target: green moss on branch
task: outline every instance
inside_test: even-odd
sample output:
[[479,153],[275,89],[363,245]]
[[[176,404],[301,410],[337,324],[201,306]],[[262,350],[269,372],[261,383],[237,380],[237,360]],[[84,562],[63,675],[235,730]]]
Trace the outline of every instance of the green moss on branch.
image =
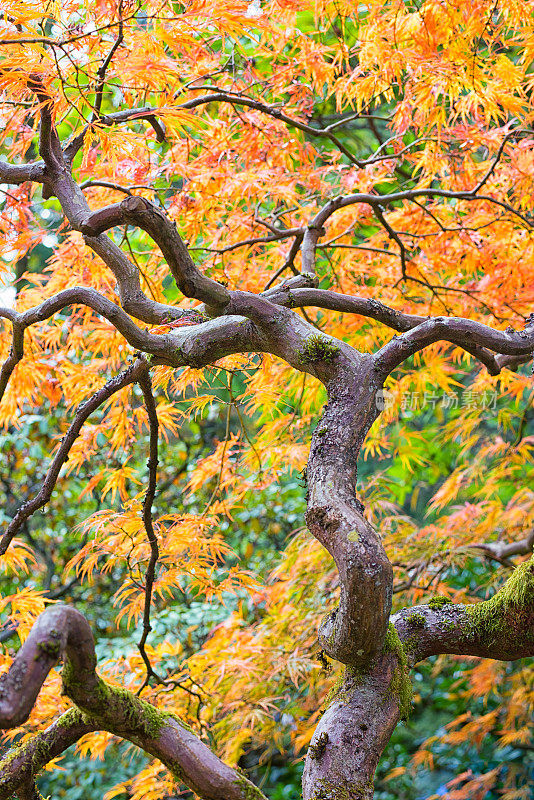
[[166,712],[160,711],[152,705],[126,689],[111,686],[99,677],[93,691],[88,693],[87,702],[80,701],[87,689],[79,681],[70,663],[66,662],[63,668],[62,677],[65,692],[83,712],[102,723],[103,728],[112,732],[126,731],[144,735],[156,739],[169,716]]
[[244,776],[238,775],[236,780],[236,784],[243,793],[245,800],[266,800],[265,796],[261,790],[253,784]]
[[394,625],[390,622],[387,629],[384,647],[384,652],[394,653],[397,658],[397,664],[395,668],[389,689],[389,692],[396,697],[399,703],[399,709],[401,718],[406,719],[410,714],[413,695],[413,690],[409,674],[408,658],[397,631]]
[[490,635],[509,634],[511,625],[517,624],[521,630],[517,632],[523,634],[531,633],[522,629],[521,611],[531,610],[534,605],[534,555],[529,560],[519,565],[498,592],[490,599],[467,607],[467,613],[470,618],[473,633],[477,635]]
[[407,624],[413,627],[417,627],[421,628],[425,626],[426,620],[423,614],[419,612],[414,612],[409,614],[406,618],[406,624]]
[[303,346],[299,354],[299,361],[302,363],[324,360],[330,360],[336,357],[340,353],[340,348],[332,341],[328,338],[318,334],[307,337]]
[[432,609],[438,609],[451,602],[446,597],[437,595],[433,597],[428,601],[428,606]]

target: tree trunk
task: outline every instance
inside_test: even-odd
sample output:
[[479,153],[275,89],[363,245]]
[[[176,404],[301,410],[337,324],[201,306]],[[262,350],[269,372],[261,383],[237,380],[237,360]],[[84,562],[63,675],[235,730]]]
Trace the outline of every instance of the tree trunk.
[[406,675],[398,673],[402,668],[395,653],[387,653],[378,659],[374,667],[364,676],[348,666],[342,684],[315,731],[307,756],[303,778],[303,800],[371,800],[374,792],[373,785],[374,774],[380,757],[400,717],[403,692],[399,687]]
[[333,556],[340,575],[340,598],[338,608],[327,616],[319,631],[320,644],[330,657],[347,665],[342,684],[316,729],[307,757],[303,780],[303,800],[370,800],[373,795],[373,777],[380,756],[401,714],[403,699],[409,692],[402,648],[393,628],[388,629],[392,595],[392,570],[379,535],[364,517],[364,507],[356,497],[357,459],[363,440],[380,411],[376,399],[383,383],[372,358],[358,355],[348,363],[339,363],[326,383],[329,402],[314,433],[307,471],[309,498],[307,520],[310,530]]

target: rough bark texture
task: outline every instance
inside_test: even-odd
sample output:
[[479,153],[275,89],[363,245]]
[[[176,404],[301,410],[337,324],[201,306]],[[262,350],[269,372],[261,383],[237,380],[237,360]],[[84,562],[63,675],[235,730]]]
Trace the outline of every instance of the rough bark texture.
[[373,668],[364,674],[350,667],[346,668],[345,678],[317,727],[308,752],[303,779],[303,800],[370,800],[373,796],[373,778],[380,757],[400,717],[400,703],[397,679],[399,667],[397,654],[387,653],[378,658]]
[[84,617],[74,609],[58,605],[48,609],[40,615],[17,655],[8,673],[2,676],[0,684],[0,728],[13,728],[23,723],[27,718],[48,672],[62,658],[64,662],[62,676],[64,693],[76,704],[76,710],[69,712],[41,735],[13,751],[0,761],[0,800],[8,800],[14,790],[23,785],[54,757],[87,732],[94,730],[105,730],[130,741],[161,760],[174,776],[206,800],[265,800],[262,792],[237,772],[223,763],[202,741],[177,719],[157,709],[130,692],[105,683],[96,673],[96,659],[92,632]]
[[413,664],[432,655],[447,653],[505,660],[514,660],[532,655],[534,651],[534,556],[517,568],[499,592],[487,601],[471,605],[453,604],[439,598],[433,604],[404,609],[394,617],[394,623],[409,660]]
[[329,398],[327,406],[314,434],[307,470],[309,496],[307,522],[311,531],[333,556],[340,575],[340,604],[322,624],[319,635],[322,647],[331,657],[346,664],[360,667],[369,664],[382,647],[391,608],[392,586],[392,569],[384,550],[379,535],[365,519],[363,506],[356,496],[357,458],[366,434],[379,413],[375,396],[382,386],[372,357],[355,355],[350,359],[339,355],[326,383]]

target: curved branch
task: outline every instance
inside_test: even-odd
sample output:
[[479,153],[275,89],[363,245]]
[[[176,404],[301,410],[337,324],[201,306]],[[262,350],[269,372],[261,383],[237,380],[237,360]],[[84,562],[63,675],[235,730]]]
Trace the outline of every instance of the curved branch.
[[[62,676],[64,691],[78,708],[71,713],[61,744],[71,743],[75,734],[82,735],[90,730],[104,730],[128,740],[162,761],[172,774],[205,800],[265,800],[263,793],[244,777],[218,759],[202,741],[176,719],[125,690],[111,687],[97,675],[94,641],[91,630],[83,615],[71,607],[57,605],[43,612],[37,619],[8,672],[0,678],[0,728],[18,727],[27,718],[48,673],[62,657],[64,664]],[[13,776],[12,757],[0,761],[0,800],[6,800],[11,796],[6,788],[28,782],[28,770],[19,769],[20,778]],[[37,760],[36,769],[42,766],[44,760]],[[40,736],[51,738],[49,731]],[[49,760],[47,751],[44,762]]]
[[[534,320],[528,322],[524,330],[518,331],[508,327],[505,331],[499,331],[476,321],[455,317],[434,317],[423,322],[411,330],[393,339],[378,351],[375,356],[378,367],[383,375],[388,375],[410,356],[429,345],[439,341],[446,341],[459,346],[470,352],[476,347],[477,358],[484,361],[488,351],[514,357],[531,356],[534,351]],[[498,362],[488,360],[488,364],[493,363],[499,368]]]
[[126,256],[120,248],[108,237],[102,234],[96,237],[84,237],[85,242],[102,260],[108,267],[116,278],[122,307],[127,313],[146,323],[156,325],[173,320],[179,319],[183,313],[181,309],[149,299],[142,291],[140,281],[139,270]]
[[[321,129],[291,117],[277,108],[237,93],[217,90],[217,91],[191,99],[172,107],[159,107],[147,106],[135,109],[127,109],[100,117],[97,121],[99,125],[114,125],[137,119],[144,119],[152,125],[158,136],[158,132],[154,122],[159,115],[180,110],[191,110],[200,106],[218,102],[252,109],[285,123],[287,125],[302,131],[313,137],[327,138],[353,163],[358,166],[364,166],[366,162],[359,161],[343,144],[334,134],[332,126]],[[351,119],[358,118],[355,114]]]
[[152,509],[157,486],[158,448],[159,424],[156,406],[152,390],[152,384],[148,370],[140,376],[139,383],[142,390],[149,423],[149,458],[147,464],[149,473],[148,478],[148,484],[143,503],[142,517],[151,553],[145,576],[145,597],[142,623],[143,627],[141,639],[138,644],[139,649],[147,670],[146,681],[155,674],[145,649],[146,641],[151,630],[150,617],[153,587],[156,567],[159,557],[159,545],[153,522]]
[[43,162],[37,162],[28,164],[16,165],[12,165],[0,159],[0,183],[13,184],[17,185],[29,181],[43,183],[45,179],[45,166]]
[[374,774],[381,755],[401,715],[408,710],[400,708],[399,687],[401,679],[407,680],[404,669],[395,653],[386,651],[378,657],[369,672],[360,672],[347,667],[338,690],[318,724],[312,738],[306,759],[302,783],[304,800],[374,800]]
[[[133,347],[155,355],[161,354],[168,349],[168,341],[159,336],[146,332],[139,328],[121,308],[93,289],[82,287],[74,287],[62,291],[38,305],[21,313],[9,308],[0,308],[0,317],[10,320],[13,325],[11,350],[0,371],[0,401],[4,394],[9,380],[16,366],[24,357],[24,333],[27,327],[49,318],[69,305],[76,304],[86,305],[112,323],[115,327]],[[185,313],[179,310],[180,317]]]
[[34,735],[26,742],[11,749],[0,761],[0,800],[10,800],[21,785],[32,780],[35,775],[51,761],[59,756],[82,737],[88,733],[98,730],[98,723],[85,715],[78,709],[72,708],[61,716],[45,730]]
[[47,178],[48,176],[48,170],[56,170],[64,165],[64,159],[60,141],[53,120],[54,102],[49,92],[43,83],[41,75],[34,73],[28,77],[27,85],[29,90],[34,93],[40,104],[40,131],[39,152],[47,169]]
[[[39,76],[31,76],[27,87],[34,92],[40,103],[40,153],[46,166],[44,178],[47,197],[56,196],[66,217],[75,230],[82,230],[85,223],[91,216],[91,210],[81,189],[73,179],[69,169],[69,159],[62,149],[52,117],[52,101]],[[175,317],[172,307],[150,301],[141,290],[139,271],[110,239],[89,231],[90,235],[85,242],[101,257],[116,277],[124,308],[144,321],[158,324],[166,314]],[[173,226],[156,208],[157,213],[145,214],[144,218],[149,217],[149,234],[152,228],[163,244],[162,250],[170,259],[171,272],[175,268],[180,276],[183,268],[185,289],[189,284],[186,280],[193,274],[196,279],[195,287],[205,292],[199,299],[211,299],[214,305],[224,305],[228,298],[223,287],[202,275],[194,265],[185,246]],[[138,198],[128,197],[133,206]]]
[[[36,306],[19,313],[12,310],[0,308],[0,317],[8,318],[23,329],[49,318],[70,305],[79,304],[87,306],[106,319],[116,328],[133,347],[152,353],[158,353],[161,349],[161,337],[151,334],[137,326],[131,319],[125,311],[94,289],[78,286],[63,290]],[[183,310],[179,309],[180,315],[184,314]]]
[[302,246],[303,270],[304,274],[313,274],[315,270],[315,257],[318,239],[324,234],[324,224],[336,211],[349,206],[361,203],[369,205],[379,222],[387,232],[389,237],[398,244],[403,278],[407,278],[406,249],[399,235],[389,224],[383,213],[386,207],[405,200],[416,202],[417,198],[422,197],[453,199],[473,201],[487,201],[499,206],[520,219],[530,228],[534,228],[534,224],[523,214],[509,204],[491,196],[478,194],[479,189],[485,184],[494,168],[502,151],[500,150],[497,159],[486,176],[474,188],[463,191],[456,191],[437,189],[412,189],[386,194],[357,193],[350,195],[341,195],[328,201],[313,218],[307,227]]
[[356,204],[363,203],[380,210],[395,203],[405,200],[415,200],[420,197],[424,197],[476,201],[486,201],[498,205],[519,218],[530,228],[534,228],[534,223],[507,203],[491,196],[478,194],[478,186],[468,190],[458,191],[431,188],[425,189],[409,189],[382,195],[365,193],[356,193],[349,195],[340,195],[327,202],[312,220],[311,226],[321,226],[338,210]]
[[271,302],[291,308],[311,306],[340,312],[353,313],[374,319],[397,331],[404,332],[410,330],[430,318],[429,317],[403,313],[388,306],[373,298],[365,298],[347,295],[328,290],[309,288],[294,288],[289,286],[278,288],[278,293],[268,294]]
[[359,668],[367,668],[383,647],[392,601],[392,570],[378,533],[365,518],[363,505],[356,497],[357,460],[362,443],[379,412],[375,397],[383,385],[375,370],[371,356],[352,357],[350,361],[341,352],[332,362],[331,380],[327,382],[328,404],[314,432],[306,473],[309,495],[306,519],[309,529],[334,558],[339,573],[340,587],[339,605],[322,623],[319,633],[320,646],[334,659]]
[[94,237],[117,225],[132,224],[144,229],[157,243],[165,258],[180,290],[188,297],[193,297],[215,308],[223,308],[230,300],[229,293],[223,286],[212,279],[205,277],[195,265],[175,226],[163,215],[159,209],[148,201],[138,196],[130,196],[121,202],[111,205],[92,213],[85,215],[78,228],[87,236]]
[[[310,306],[348,313],[354,313],[374,319],[397,331],[404,332],[410,331],[425,322],[431,322],[434,318],[403,313],[385,305],[373,298],[363,298],[350,296],[327,290],[305,288],[299,289],[294,289],[289,285],[278,287],[275,293],[273,289],[268,295],[271,302],[288,307],[301,307]],[[487,349],[466,341],[462,346],[468,352],[485,365],[491,375],[498,375],[504,366],[513,366],[505,361],[501,362]]]
[[0,555],[4,554],[13,538],[24,522],[37,510],[45,505],[49,500],[55,487],[62,466],[67,462],[69,453],[81,430],[83,425],[92,413],[97,409],[116,392],[128,385],[139,380],[140,375],[148,368],[145,358],[139,358],[135,363],[122,373],[110,380],[88,400],[80,405],[77,410],[74,419],[60,444],[59,448],[50,465],[39,492],[33,499],[23,504],[12,519],[0,540]]
[[0,316],[12,320],[12,342],[10,352],[8,356],[4,362],[0,371],[0,400],[2,399],[11,376],[18,363],[22,360],[24,353],[24,327],[19,324],[17,317],[16,312],[12,312],[11,309],[0,309]]

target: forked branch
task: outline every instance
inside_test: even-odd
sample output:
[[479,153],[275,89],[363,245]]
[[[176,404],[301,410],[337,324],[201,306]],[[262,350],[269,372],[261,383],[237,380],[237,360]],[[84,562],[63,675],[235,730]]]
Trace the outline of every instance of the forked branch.
[[482,361],[487,351],[510,357],[530,357],[534,352],[534,318],[529,319],[525,328],[519,332],[510,327],[503,331],[496,330],[477,321],[455,317],[435,317],[430,318],[408,331],[390,341],[376,353],[377,364],[384,375],[388,375],[412,355],[431,344],[441,341],[445,341],[459,346],[470,352],[480,353],[477,357]]
[[205,800],[265,800],[263,793],[243,776],[225,764],[193,733],[176,718],[158,709],[126,690],[112,687],[97,675],[94,642],[91,630],[83,615],[71,607],[58,605],[47,609],[37,619],[7,673],[0,678],[0,728],[15,728],[26,720],[50,670],[63,659],[62,679],[64,692],[76,706],[46,731],[37,735],[0,761],[0,800],[8,800],[19,787],[26,785],[43,766],[87,732],[103,730],[128,740],[160,760],[176,778]]
[[119,203],[111,205],[87,215],[79,224],[79,228],[86,236],[95,237],[114,226],[128,224],[136,225],[147,232],[159,246],[174,277],[178,287],[186,296],[195,298],[221,311],[229,302],[231,296],[222,285],[202,274],[195,265],[176,228],[158,208],[141,197],[131,196]]

